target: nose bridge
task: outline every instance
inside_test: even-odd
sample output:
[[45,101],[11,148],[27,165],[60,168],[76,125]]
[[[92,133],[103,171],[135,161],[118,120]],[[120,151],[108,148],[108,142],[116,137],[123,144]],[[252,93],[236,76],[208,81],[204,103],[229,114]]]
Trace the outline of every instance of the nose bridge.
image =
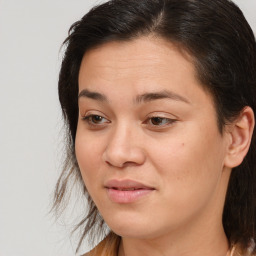
[[144,152],[141,144],[141,140],[139,138],[139,131],[135,127],[135,125],[130,125],[124,121],[119,123],[111,130],[109,138],[104,154],[104,160],[109,164],[113,166],[122,167],[129,164],[134,164],[138,165],[143,163],[145,158]]
[[130,143],[131,145],[132,141],[132,137],[133,133],[132,130],[133,130],[131,126],[124,122],[122,122],[115,127],[115,129],[113,129],[112,136],[111,140],[113,145],[120,146],[123,151],[126,147],[128,149]]

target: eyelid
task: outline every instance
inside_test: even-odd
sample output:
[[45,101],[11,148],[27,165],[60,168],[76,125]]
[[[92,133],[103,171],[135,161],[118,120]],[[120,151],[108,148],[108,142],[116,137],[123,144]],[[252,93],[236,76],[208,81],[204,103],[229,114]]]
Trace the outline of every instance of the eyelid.
[[85,118],[89,116],[100,116],[104,117],[104,118],[109,120],[109,117],[100,111],[99,110],[95,110],[91,109],[91,110],[84,111],[83,115],[82,113],[80,114],[81,118]]
[[170,113],[164,112],[160,111],[162,112],[152,112],[147,115],[147,118],[151,118],[156,117],[169,119],[178,120],[179,118],[175,115]]

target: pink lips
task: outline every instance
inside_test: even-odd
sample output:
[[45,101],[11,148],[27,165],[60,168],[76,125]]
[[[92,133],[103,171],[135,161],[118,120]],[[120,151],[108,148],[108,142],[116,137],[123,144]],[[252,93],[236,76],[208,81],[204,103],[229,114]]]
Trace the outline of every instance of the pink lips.
[[116,180],[111,180],[106,183],[105,188],[106,186],[108,197],[109,195],[110,200],[116,203],[121,203],[125,204],[126,203],[130,203],[134,202],[150,193],[155,190],[154,188],[150,187],[138,182],[131,180],[120,180],[122,181]]

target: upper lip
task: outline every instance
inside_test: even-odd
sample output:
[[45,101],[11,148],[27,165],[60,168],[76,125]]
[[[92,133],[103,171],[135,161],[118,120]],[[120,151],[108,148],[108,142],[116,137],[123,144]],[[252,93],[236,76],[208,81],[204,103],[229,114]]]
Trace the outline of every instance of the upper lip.
[[122,180],[121,180],[114,179],[110,180],[105,183],[105,187],[107,188],[120,189],[143,189],[154,190],[154,188],[150,186],[144,184],[140,182],[128,179]]

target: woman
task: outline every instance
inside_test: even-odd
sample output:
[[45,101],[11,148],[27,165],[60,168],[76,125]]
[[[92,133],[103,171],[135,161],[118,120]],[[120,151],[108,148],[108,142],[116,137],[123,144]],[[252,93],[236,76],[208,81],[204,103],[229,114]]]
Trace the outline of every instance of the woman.
[[240,255],[253,255],[255,234],[256,185],[255,170],[256,153],[255,149],[254,114],[256,110],[256,45],[253,33],[238,7],[228,0],[209,1],[205,0],[113,0],[96,7],[71,27],[69,36],[65,42],[67,46],[59,77],[59,96],[69,138],[66,164],[57,184],[55,196],[55,208],[60,208],[69,181],[74,176],[82,185],[90,207],[87,215],[81,223],[84,230],[79,246],[86,235],[96,236],[105,230],[106,223],[110,230],[103,241],[86,255],[115,255],[122,256],[151,255],[186,256],[207,255],[211,256]]

